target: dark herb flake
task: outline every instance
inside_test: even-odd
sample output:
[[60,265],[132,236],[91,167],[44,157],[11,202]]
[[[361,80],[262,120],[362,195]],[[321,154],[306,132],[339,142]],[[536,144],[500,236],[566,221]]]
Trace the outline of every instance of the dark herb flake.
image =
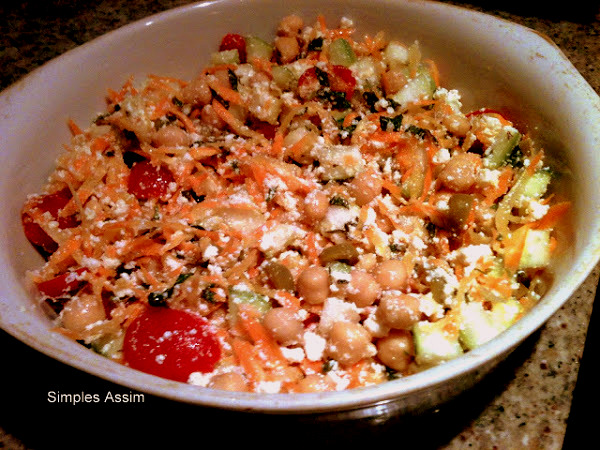
[[330,205],[339,206],[346,208],[349,208],[349,204],[348,200],[340,196],[334,196],[330,199],[329,203]]
[[179,108],[181,108],[183,106],[183,102],[176,97],[173,97],[172,99],[172,103]]
[[162,292],[153,292],[148,295],[148,305],[156,307],[163,307],[167,305],[167,301],[173,294],[174,290],[177,285],[181,284],[194,274],[191,272],[189,273],[180,274],[174,283],[171,287]]
[[321,51],[323,46],[323,39],[322,37],[318,37],[314,39],[313,39],[308,43],[307,50],[310,51]]
[[383,131],[391,131],[390,127],[395,131],[399,131],[401,127],[403,116],[401,113],[393,117],[380,116],[380,126]]

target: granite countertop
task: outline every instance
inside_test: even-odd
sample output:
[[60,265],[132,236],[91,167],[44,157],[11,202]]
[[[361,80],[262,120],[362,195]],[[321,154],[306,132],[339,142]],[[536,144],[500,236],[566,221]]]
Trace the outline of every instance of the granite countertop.
[[[467,393],[434,411],[418,417],[403,417],[352,424],[302,422],[276,416],[242,416],[181,404],[147,395],[144,404],[134,402],[97,405],[53,405],[48,400],[48,391],[130,395],[130,391],[68,367],[38,353],[1,331],[0,342],[3,353],[0,417],[0,448],[19,449],[120,447],[130,442],[140,446],[174,445],[176,438],[189,438],[200,446],[211,433],[232,444],[240,436],[240,441],[289,442],[288,438],[300,432],[319,444],[375,442],[417,444],[422,448],[471,448],[500,449],[531,448],[558,449],[573,439],[574,429],[581,435],[580,419],[569,421],[569,415],[575,416],[573,393],[578,403],[588,397],[588,385],[577,385],[580,368],[589,367],[588,357],[581,363],[600,271],[599,265],[577,291],[543,328],[533,335],[491,374]],[[182,0],[79,0],[16,1],[0,7],[0,89],[6,87],[48,60],[99,35],[132,21],[187,2]],[[577,1],[555,7],[539,2],[520,2],[510,0],[501,2],[452,3],[500,16],[544,33],[560,47],[596,92],[600,92],[600,9],[597,2],[587,3]],[[222,436],[220,430],[235,430]]]

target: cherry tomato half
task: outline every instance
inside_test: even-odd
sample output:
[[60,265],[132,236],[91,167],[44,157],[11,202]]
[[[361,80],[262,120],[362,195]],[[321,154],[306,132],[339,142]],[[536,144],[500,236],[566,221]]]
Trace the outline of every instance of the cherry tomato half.
[[174,178],[169,169],[163,166],[157,167],[152,165],[149,161],[145,160],[136,163],[131,167],[128,183],[128,192],[135,196],[138,200],[159,199],[164,199],[169,191],[169,184],[174,182]]
[[222,39],[219,49],[219,51],[225,51],[230,50],[237,49],[239,55],[240,63],[245,63],[247,58],[246,49],[246,42],[244,37],[238,34],[230,33],[225,35]]
[[192,372],[212,372],[221,355],[220,345],[205,318],[184,311],[161,307],[149,307],[146,311],[136,318],[128,328],[125,335],[123,347],[123,354],[126,364],[135,369],[161,377],[177,381],[186,382]]
[[27,211],[37,209],[43,213],[48,212],[57,221],[60,228],[71,228],[77,226],[79,223],[75,216],[63,217],[59,217],[59,213],[70,200],[72,196],[69,188],[65,188],[51,194],[38,196],[30,201],[22,215],[22,223],[25,235],[30,242],[44,252],[50,254],[54,252],[58,247],[57,243],[35,222]]
[[37,284],[38,289],[43,295],[54,298],[58,298],[66,294],[69,294],[75,291],[85,283],[85,281],[81,279],[81,275],[87,270],[84,268],[77,269],[79,270],[66,272],[51,279],[41,282]]
[[356,80],[353,75],[351,70],[344,66],[338,65],[333,65],[330,69],[330,74],[329,78],[330,86],[333,91],[340,92],[345,92],[347,101],[351,99],[356,85]]

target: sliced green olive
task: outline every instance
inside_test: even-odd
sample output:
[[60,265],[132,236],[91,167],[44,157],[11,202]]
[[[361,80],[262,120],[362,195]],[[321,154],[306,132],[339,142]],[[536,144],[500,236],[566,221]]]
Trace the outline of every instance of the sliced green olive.
[[280,263],[274,261],[269,263],[265,267],[265,271],[269,279],[275,288],[284,290],[293,291],[295,290],[295,285],[293,277],[289,269],[284,265]]
[[448,225],[452,228],[457,230],[462,228],[464,226],[468,219],[474,204],[474,199],[471,194],[458,193],[451,196],[448,202],[449,207],[448,218]]
[[324,249],[319,256],[321,263],[325,265],[328,263],[335,261],[344,261],[352,265],[356,264],[358,262],[359,256],[358,252],[353,244],[347,243],[342,243],[331,246]]

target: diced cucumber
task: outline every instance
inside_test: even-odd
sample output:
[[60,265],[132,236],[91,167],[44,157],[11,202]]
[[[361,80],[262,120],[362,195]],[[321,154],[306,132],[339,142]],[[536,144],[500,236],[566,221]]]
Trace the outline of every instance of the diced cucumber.
[[396,41],[390,41],[386,47],[383,52],[383,56],[384,60],[388,65],[392,69],[406,65],[408,62],[408,48],[402,44]]
[[484,163],[486,167],[494,169],[500,167],[505,161],[512,151],[519,143],[522,135],[515,129],[511,127],[504,127],[502,129],[488,149],[488,153],[484,159]]
[[277,66],[273,66],[271,71],[272,73],[273,79],[280,88],[284,90],[292,90],[296,84],[297,80],[293,71],[289,67],[276,65]]
[[460,341],[467,349],[471,350],[482,345],[495,337],[505,330],[515,322],[522,311],[521,305],[515,300],[508,300],[508,301],[494,303],[491,310],[485,310],[479,302],[463,303],[460,308]]
[[350,67],[353,74],[357,81],[357,86],[364,91],[370,91],[379,86],[380,82],[381,70],[380,63],[370,56],[358,58]]
[[274,48],[271,44],[260,38],[253,36],[248,36],[245,38],[246,46],[247,59],[250,63],[254,58],[263,59],[269,61],[273,54]]
[[331,64],[336,65],[341,65],[347,67],[354,63],[357,59],[356,55],[349,42],[345,39],[341,38],[337,38],[330,44],[329,49],[329,60]]
[[97,353],[109,358],[118,358],[123,346],[124,335],[125,334],[121,333],[115,337],[114,335],[107,336],[103,336],[93,341],[91,344],[92,349]]
[[244,287],[237,286],[229,287],[228,296],[228,303],[230,319],[234,323],[238,315],[239,305],[245,304],[253,306],[261,315],[264,314],[271,309],[271,302],[269,297],[255,292]]
[[331,279],[336,283],[348,283],[350,280],[350,276],[352,267],[348,264],[340,261],[335,261],[327,265],[330,275]]
[[536,268],[546,267],[550,261],[550,231],[548,230],[528,229],[522,254],[519,263],[519,269]]
[[215,66],[226,64],[239,64],[240,60],[239,57],[239,53],[237,49],[233,49],[231,50],[226,50],[212,53],[210,63]]
[[552,177],[550,172],[546,170],[538,170],[527,180],[523,190],[523,197],[530,199],[539,199],[545,194]]
[[420,65],[415,76],[408,81],[405,86],[392,96],[392,100],[399,104],[401,107],[405,107],[410,104],[422,100],[427,100],[431,99],[437,87],[435,81],[428,68],[424,65]]
[[433,366],[448,361],[457,357],[463,353],[463,349],[459,341],[458,325],[451,322],[457,319],[451,316],[447,316],[442,319],[434,322],[421,321],[414,325],[413,329],[416,357],[416,362],[421,365],[426,366]]

